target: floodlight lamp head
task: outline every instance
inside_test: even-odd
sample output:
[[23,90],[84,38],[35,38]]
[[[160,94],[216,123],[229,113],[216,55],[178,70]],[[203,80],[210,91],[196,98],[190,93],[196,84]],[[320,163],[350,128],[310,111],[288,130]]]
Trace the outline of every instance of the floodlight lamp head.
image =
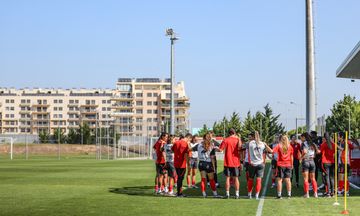
[[166,34],[167,36],[171,36],[175,33],[174,32],[172,28],[167,28],[166,30]]

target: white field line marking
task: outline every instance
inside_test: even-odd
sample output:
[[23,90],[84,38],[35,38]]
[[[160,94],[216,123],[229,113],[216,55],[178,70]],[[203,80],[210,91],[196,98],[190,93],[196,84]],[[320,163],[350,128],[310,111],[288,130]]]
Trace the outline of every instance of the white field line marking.
[[359,187],[356,185],[350,182],[349,181],[350,186],[355,189],[359,190],[360,188],[360,187]]
[[256,214],[256,216],[261,216],[262,214],[263,207],[265,199],[265,197],[267,189],[269,179],[271,172],[271,165],[268,170],[268,171],[265,183],[264,189],[259,203],[258,206]]

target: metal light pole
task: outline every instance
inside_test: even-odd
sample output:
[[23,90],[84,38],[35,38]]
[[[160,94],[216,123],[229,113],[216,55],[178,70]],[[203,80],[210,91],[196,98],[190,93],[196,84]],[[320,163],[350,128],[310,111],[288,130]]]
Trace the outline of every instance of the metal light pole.
[[171,91],[170,113],[170,132],[171,134],[175,134],[175,108],[174,103],[175,105],[174,98],[174,87],[175,83],[174,72],[174,42],[179,39],[177,38],[175,33],[172,28],[168,28],[170,29],[166,29],[166,36],[170,37],[171,45],[170,65],[170,71],[171,87]]
[[313,4],[313,0],[306,0],[306,124],[308,132],[316,130],[316,99],[315,78],[314,57],[314,49],[313,16],[313,10],[312,8]]
[[349,140],[351,138],[350,134],[351,136],[351,109],[350,105],[340,104],[338,105],[348,108],[349,115],[347,116],[349,116],[348,119],[348,124],[349,136]]

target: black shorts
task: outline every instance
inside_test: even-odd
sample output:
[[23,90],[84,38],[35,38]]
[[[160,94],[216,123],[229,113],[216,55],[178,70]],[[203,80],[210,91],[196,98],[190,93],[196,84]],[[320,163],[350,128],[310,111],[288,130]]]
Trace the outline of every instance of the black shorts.
[[210,162],[200,161],[198,167],[200,172],[205,171],[207,173],[214,173],[214,168],[212,162]]
[[156,171],[157,175],[162,175],[166,173],[167,171],[165,168],[165,164],[156,164]]
[[249,170],[249,163],[248,162],[244,162],[244,166],[245,172],[248,172]]
[[282,178],[291,178],[292,171],[291,167],[277,167],[277,173],[276,177],[284,179]]
[[166,168],[168,176],[172,178],[174,178],[175,174],[175,170],[174,163],[172,162],[167,162],[166,164]]
[[239,175],[239,168],[237,167],[224,167],[224,175],[228,177],[238,177]]
[[255,177],[258,178],[263,178],[265,166],[264,164],[259,164],[261,165],[249,165],[249,178],[254,179]]
[[315,170],[316,168],[314,160],[310,159],[311,160],[303,160],[302,163],[302,172],[316,173],[315,172]]
[[272,161],[271,159],[271,165],[272,169],[276,169],[277,167],[277,161],[273,159]]
[[175,168],[177,176],[180,178],[184,177],[185,176],[186,168]]
[[[339,167],[339,173],[344,174],[345,172],[345,165],[341,163],[339,163],[338,167],[339,165],[338,169]],[[349,175],[350,171],[350,166],[351,165],[347,164],[347,172]]]
[[190,158],[190,168],[193,169],[197,169],[198,163],[198,159],[196,158]]

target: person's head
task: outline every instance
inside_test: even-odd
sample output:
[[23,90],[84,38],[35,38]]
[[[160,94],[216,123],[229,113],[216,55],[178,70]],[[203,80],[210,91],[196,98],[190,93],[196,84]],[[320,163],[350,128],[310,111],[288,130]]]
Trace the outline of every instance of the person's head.
[[175,136],[173,135],[169,135],[169,137],[167,143],[169,144],[173,144],[175,141]]
[[290,136],[291,142],[293,142],[293,144],[296,140],[296,136],[297,135],[293,134]]
[[159,140],[161,140],[167,142],[169,134],[164,132],[162,133],[161,134],[159,138]]
[[235,129],[231,128],[229,131],[229,135],[231,136],[236,135],[236,133]]
[[255,134],[256,133],[252,132],[248,135],[248,140],[251,141],[255,139]]
[[307,141],[308,143],[311,139],[311,138],[309,134],[310,133],[304,132],[306,133],[302,133],[300,137],[301,141],[303,142]]
[[255,131],[254,137],[256,142],[259,142],[260,140],[260,136],[258,131]]
[[184,138],[187,142],[190,142],[192,138],[192,134],[188,133],[187,133]]
[[316,131],[312,131],[311,130],[310,135],[312,139],[316,139],[317,137],[317,132]]
[[328,132],[325,132],[323,137],[323,141],[325,141],[326,142],[329,149],[332,149],[332,143],[330,135]]
[[198,141],[197,136],[195,135],[193,135],[191,139],[191,143],[197,143]]
[[211,138],[212,140],[211,135],[208,131],[208,133],[204,134],[203,139],[203,143],[205,150],[208,150],[211,144]]
[[281,138],[280,143],[281,143],[282,151],[285,153],[287,153],[289,146],[290,145],[288,137],[285,135],[284,134]]
[[212,130],[208,131],[208,132],[212,139],[214,136],[214,132]]
[[339,132],[338,134],[338,138],[340,142],[343,142],[345,138],[345,133],[343,132]]

